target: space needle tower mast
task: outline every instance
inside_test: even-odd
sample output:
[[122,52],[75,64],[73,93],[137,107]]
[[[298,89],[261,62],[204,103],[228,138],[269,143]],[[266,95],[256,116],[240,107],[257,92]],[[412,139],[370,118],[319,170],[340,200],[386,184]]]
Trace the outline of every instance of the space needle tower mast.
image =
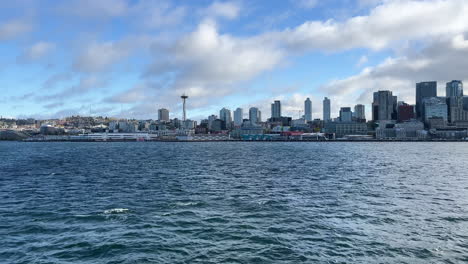
[[181,97],[181,98],[183,101],[183,121],[186,121],[186,99],[188,99],[188,96],[184,93]]

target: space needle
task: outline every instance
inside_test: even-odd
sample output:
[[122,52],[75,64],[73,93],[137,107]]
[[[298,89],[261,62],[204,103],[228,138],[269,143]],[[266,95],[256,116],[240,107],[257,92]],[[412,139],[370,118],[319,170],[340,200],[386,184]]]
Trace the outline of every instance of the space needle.
[[181,98],[183,101],[183,121],[186,121],[186,99],[188,99],[188,96],[184,93],[181,97]]

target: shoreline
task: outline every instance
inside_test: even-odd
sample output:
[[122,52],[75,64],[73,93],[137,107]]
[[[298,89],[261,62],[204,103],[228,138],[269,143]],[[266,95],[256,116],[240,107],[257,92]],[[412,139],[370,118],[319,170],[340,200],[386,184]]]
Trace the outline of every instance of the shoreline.
[[327,142],[331,143],[344,142],[376,142],[374,143],[383,142],[468,142],[468,140],[439,139],[429,140],[401,140],[396,139],[392,140],[386,140],[377,139],[373,140],[150,140],[146,141],[128,140],[108,140],[104,141],[100,140],[0,140],[0,142],[22,142],[26,143],[29,142],[40,143],[63,142],[71,142],[69,143],[77,142],[84,143],[82,142],[93,143],[102,143],[125,142],[131,142],[150,143],[154,142],[171,143],[196,143],[219,142],[245,142],[249,143],[258,142],[264,143],[273,142],[288,142],[301,143],[299,142],[308,143],[323,143]]

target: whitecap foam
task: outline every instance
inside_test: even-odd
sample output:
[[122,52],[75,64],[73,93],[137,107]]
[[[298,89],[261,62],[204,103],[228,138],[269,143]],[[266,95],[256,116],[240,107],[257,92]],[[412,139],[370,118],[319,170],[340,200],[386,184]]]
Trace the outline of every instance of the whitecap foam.
[[128,213],[129,211],[129,209],[123,208],[112,208],[114,209],[109,209],[104,211],[104,214],[113,214]]
[[199,202],[177,202],[176,205],[179,206],[194,206],[199,205]]

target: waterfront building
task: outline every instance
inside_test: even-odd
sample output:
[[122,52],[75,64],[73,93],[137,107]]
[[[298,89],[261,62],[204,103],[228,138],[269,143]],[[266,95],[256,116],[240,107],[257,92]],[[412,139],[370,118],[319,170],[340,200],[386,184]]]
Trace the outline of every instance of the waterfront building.
[[274,103],[271,104],[271,117],[274,118],[280,118],[281,116],[281,102],[279,100],[275,100]]
[[452,81],[447,83],[446,86],[446,97],[463,97],[463,85],[462,81],[458,80],[454,80]]
[[212,121],[210,130],[213,132],[218,133],[224,130],[226,130],[226,124],[224,120],[220,119],[217,119]]
[[344,136],[351,135],[367,135],[368,130],[367,128],[367,124],[363,123],[351,122],[326,122],[325,125],[324,131],[328,134],[334,134],[336,138],[343,138]]
[[249,119],[252,124],[256,124],[261,122],[261,111],[256,107],[251,107],[249,110]]
[[396,120],[396,115],[397,97],[393,95],[391,91],[379,91],[374,93],[374,99],[372,105],[372,112],[374,121],[387,120]]
[[169,120],[169,110],[164,108],[162,108],[158,110],[158,121],[169,122],[170,118]]
[[352,115],[353,115],[350,107],[342,107],[340,110],[340,122],[352,122]]
[[426,122],[429,129],[442,129],[447,127],[447,123],[445,119],[442,117],[429,117]]
[[331,101],[326,96],[323,101],[323,121],[327,122],[331,120]]
[[417,118],[419,118],[423,119],[424,114],[423,101],[426,98],[437,97],[437,82],[433,81],[428,81],[430,82],[421,82],[416,84],[416,114]]
[[304,117],[306,121],[307,122],[313,121],[312,120],[312,103],[310,99],[311,98],[307,98],[304,103]]
[[299,119],[295,119],[291,121],[291,126],[294,127],[303,127],[301,128],[307,127],[307,120],[305,118],[301,118]]
[[366,121],[365,112],[365,106],[361,104],[357,104],[354,108],[354,116],[356,120],[356,121],[360,122],[364,122]]
[[397,116],[398,123],[399,122],[403,122],[408,121],[414,118],[414,106],[412,105],[407,104],[403,102],[400,102],[402,103],[398,105]]
[[468,121],[468,111],[464,106],[464,101],[463,97],[449,97],[448,99],[447,97],[448,107],[448,122],[453,123],[455,123],[463,121]]
[[290,126],[292,121],[292,118],[290,117],[279,117],[277,118],[271,118],[267,121],[272,125],[270,126]]
[[430,98],[425,98],[423,101],[423,112],[424,114],[423,119],[427,124],[430,118],[438,118],[436,117],[442,118],[446,123],[448,119],[448,109],[447,105],[446,100],[445,98],[437,97],[432,97]]
[[415,120],[405,122],[396,124],[395,126],[396,130],[396,138],[401,139],[413,139],[424,138],[425,133],[423,133],[424,129],[424,125],[421,121]]
[[243,122],[243,109],[241,108],[237,108],[234,112],[234,125],[237,126],[241,126]]

